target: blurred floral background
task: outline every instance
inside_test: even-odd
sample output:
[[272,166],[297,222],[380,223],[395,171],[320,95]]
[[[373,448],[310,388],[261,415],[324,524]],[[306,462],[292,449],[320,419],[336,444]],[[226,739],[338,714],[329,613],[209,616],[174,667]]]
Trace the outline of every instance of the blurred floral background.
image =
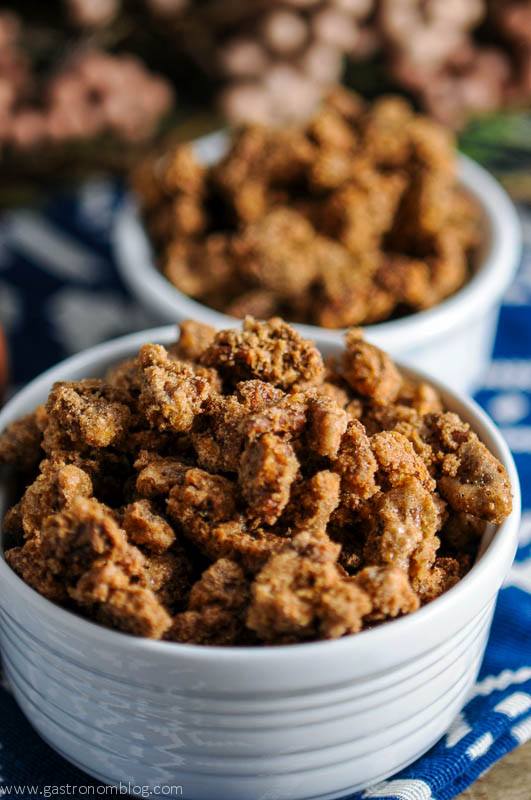
[[56,0],[47,3],[17,0],[0,6],[0,201],[4,206],[27,202],[45,187],[103,171],[122,173],[150,143],[169,133],[184,140],[224,124],[247,121],[281,123],[308,118],[330,85],[339,81],[369,97],[397,90],[412,99],[417,106],[459,132],[461,148],[496,172],[517,199],[531,199],[531,2],[527,0]]

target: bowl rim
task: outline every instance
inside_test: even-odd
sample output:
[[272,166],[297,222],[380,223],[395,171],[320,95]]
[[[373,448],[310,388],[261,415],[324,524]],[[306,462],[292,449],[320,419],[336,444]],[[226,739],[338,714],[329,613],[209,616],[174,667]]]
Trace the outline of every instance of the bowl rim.
[[[430,603],[411,614],[386,622],[380,626],[336,639],[293,644],[262,646],[207,646],[147,639],[104,627],[54,603],[29,586],[9,567],[4,557],[2,527],[0,521],[0,579],[7,591],[11,590],[38,613],[42,613],[63,629],[78,634],[83,632],[103,646],[108,645],[120,646],[132,652],[208,660],[230,662],[241,658],[266,664],[295,655],[316,656],[329,651],[339,657],[349,649],[349,655],[355,655],[356,642],[375,647],[388,645],[401,640],[422,622],[434,625],[448,614],[458,614],[460,605],[469,593],[479,588],[483,577],[499,575],[499,565],[503,563],[505,571],[498,583],[504,578],[516,551],[517,535],[521,512],[521,497],[519,479],[514,460],[508,446],[494,423],[475,401],[449,388],[423,371],[406,365],[398,359],[394,362],[406,375],[431,384],[442,394],[445,404],[458,408],[483,441],[487,438],[489,448],[504,465],[509,475],[513,499],[513,512],[499,525],[491,528],[494,532],[486,548],[469,572],[454,586]],[[87,371],[86,377],[100,372],[103,366],[131,356],[143,343],[154,342],[166,345],[176,340],[176,326],[169,325],[138,332],[107,341],[67,358],[39,375],[11,398],[0,411],[0,431],[27,411],[18,407],[41,402],[35,398],[47,392],[55,380],[70,380],[67,376]],[[316,342],[318,348],[328,352],[331,347],[329,342]],[[498,590],[485,599],[485,605]],[[4,488],[0,482],[0,495]]]
[[[521,223],[515,207],[504,188],[485,168],[467,156],[458,153],[459,182],[473,197],[481,208],[486,227],[486,234],[478,267],[471,279],[457,292],[433,307],[401,318],[363,327],[367,338],[385,349],[408,349],[440,337],[456,327],[463,326],[495,305],[508,287],[521,258],[523,243]],[[193,318],[218,328],[234,326],[239,320],[207,306],[181,292],[158,270],[149,239],[142,224],[136,198],[132,192],[125,192],[116,215],[111,235],[116,264],[122,279],[135,296],[142,299],[167,320]],[[193,145],[204,163],[209,163],[216,159],[211,155],[226,145],[228,134],[224,131],[218,131],[193,141]],[[331,329],[287,320],[305,337],[335,343],[341,340],[346,328]],[[127,249],[126,241],[133,229],[137,240],[134,254]]]

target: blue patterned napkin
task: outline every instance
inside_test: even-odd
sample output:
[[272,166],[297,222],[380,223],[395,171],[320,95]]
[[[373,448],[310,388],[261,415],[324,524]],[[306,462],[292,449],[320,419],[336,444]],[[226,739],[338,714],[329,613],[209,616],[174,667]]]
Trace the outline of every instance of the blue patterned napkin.
[[[384,800],[451,800],[505,754],[531,737],[531,217],[526,230],[527,247],[521,268],[502,309],[493,360],[477,399],[498,423],[514,453],[522,482],[524,513],[516,562],[500,595],[489,644],[479,678],[464,709],[445,736],[428,753],[400,774],[350,799],[377,798]],[[157,323],[136,305],[120,283],[110,252],[109,235],[113,212],[120,200],[120,189],[106,182],[90,182],[77,195],[58,198],[41,214],[30,211],[7,213],[0,220],[0,317],[6,329],[10,345],[13,386],[20,385],[65,356],[102,340]],[[81,791],[68,791],[72,796],[97,792],[97,783],[56,755],[31,728],[18,709],[6,685],[0,686],[0,712],[3,723],[0,735],[0,794],[22,797],[53,796],[68,787],[83,787]]]

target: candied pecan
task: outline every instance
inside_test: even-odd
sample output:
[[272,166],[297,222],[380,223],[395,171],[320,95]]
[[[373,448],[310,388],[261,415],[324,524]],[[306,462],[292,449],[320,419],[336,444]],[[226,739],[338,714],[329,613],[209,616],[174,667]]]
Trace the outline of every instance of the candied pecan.
[[384,482],[391,486],[396,486],[411,477],[415,478],[432,492],[435,488],[435,482],[428,471],[425,463],[415,450],[411,442],[401,432],[395,431],[384,431],[373,435],[370,440],[371,447],[379,467],[378,481],[381,486]]
[[39,537],[43,522],[47,516],[68,507],[77,497],[91,497],[93,492],[93,484],[88,474],[76,466],[53,460],[46,460],[41,463],[40,473],[36,479],[26,490],[20,502],[19,509],[21,523],[25,538]]
[[363,623],[363,617],[371,611],[371,604],[368,595],[357,586],[353,579],[344,576],[333,561],[317,561],[300,555],[294,550],[289,548],[271,558],[256,577],[251,587],[251,600],[246,622],[247,626],[256,632],[261,639],[269,643],[284,643],[308,639],[323,638],[328,639],[359,631]]
[[308,133],[309,137],[322,147],[329,148],[335,151],[339,150],[351,151],[356,147],[357,141],[357,137],[355,131],[342,116],[342,115],[332,108],[324,106],[314,117],[310,122],[308,129]]
[[311,225],[302,215],[291,209],[282,207],[273,209],[236,237],[234,241],[234,253],[239,274],[247,281],[275,293],[281,298],[305,291],[315,276],[316,264],[313,254],[313,244],[315,232]]
[[260,410],[247,416],[244,421],[242,428],[246,438],[251,441],[267,433],[279,435],[286,439],[296,437],[301,434],[306,423],[308,398],[304,392],[294,392],[281,398],[278,402],[274,402]]
[[418,597],[411,587],[406,573],[398,567],[390,566],[368,566],[358,572],[355,578],[356,584],[369,596],[372,606],[372,610],[366,618],[366,622],[375,622],[413,612],[420,606]]
[[248,505],[249,518],[268,525],[274,524],[282,514],[289,500],[291,486],[297,475],[299,468],[299,463],[291,444],[272,434],[267,433],[249,442],[242,453],[238,474],[241,493]]
[[69,505],[67,509],[49,516],[44,521],[41,533],[41,548],[43,556],[47,560],[51,574],[60,576],[71,584],[85,572],[92,564],[101,559],[115,562],[130,575],[139,578],[143,575],[144,558],[138,549],[128,544],[124,531],[119,526],[112,511],[94,499],[77,497]]
[[438,487],[442,495],[453,509],[470,514],[490,522],[500,523],[510,514],[512,507],[512,499],[510,483],[505,469],[483,444],[473,435],[470,439],[462,444],[458,449],[454,460],[443,462],[443,474],[438,481]]
[[353,389],[362,396],[370,398],[373,402],[379,405],[385,405],[394,401],[400,390],[402,378],[397,368],[387,354],[362,339],[361,332],[357,329],[351,329],[346,336],[346,347],[341,360],[341,374]]
[[140,545],[155,553],[163,553],[171,547],[175,540],[175,532],[166,519],[156,512],[152,502],[144,499],[136,501],[125,508],[122,519],[122,525],[129,539],[136,545]]
[[49,450],[46,446],[47,442],[51,444],[58,436],[66,440],[76,447],[106,447],[119,443],[127,432],[131,418],[131,411],[126,403],[127,394],[99,379],[86,379],[75,382],[57,382],[50,392],[46,406],[48,420],[44,433],[44,449]]
[[232,242],[227,234],[209,234],[202,243],[196,241],[179,238],[172,239],[163,254],[162,263],[163,272],[174,285],[183,292],[194,297],[202,297],[214,292],[218,294],[230,286],[234,292],[234,283],[237,277],[231,250]]
[[433,296],[432,273],[428,260],[417,259],[400,254],[387,254],[382,265],[378,270],[375,279],[376,283],[392,295],[396,303],[407,305],[412,309],[419,310],[430,307],[434,301]]
[[193,566],[181,545],[177,544],[170,550],[160,554],[153,553],[145,557],[144,571],[147,587],[153,591],[161,603],[168,609],[175,610],[182,608],[186,602],[193,582]]
[[484,520],[466,513],[458,512],[451,510],[440,534],[441,541],[442,545],[454,552],[461,553],[475,552],[480,541],[486,530],[487,524]]
[[330,381],[326,381],[320,385],[314,388],[314,392],[320,397],[328,398],[334,400],[339,407],[346,409],[350,401],[348,392],[343,386],[331,380]]
[[346,151],[337,150],[332,147],[323,148],[318,153],[309,170],[309,180],[310,188],[317,191],[335,189],[339,187],[351,178],[353,174],[351,154]]
[[243,331],[229,330],[218,332],[213,343],[204,353],[201,360],[205,365],[216,367],[224,377],[235,383],[239,381],[257,378],[271,383],[282,388],[288,388],[298,382],[318,383],[322,381],[324,370],[321,355],[312,343],[303,339],[295,330],[278,318],[274,318],[265,323],[248,318],[243,322]]
[[185,470],[179,482],[171,489],[167,505],[169,515],[186,528],[200,522],[216,523],[227,521],[236,514],[236,486],[231,480],[219,475],[212,475],[200,469],[194,467]]
[[67,600],[68,596],[64,582],[51,571],[47,560],[43,555],[40,540],[36,538],[27,540],[23,546],[13,547],[5,552],[5,557],[7,562],[14,571],[31,587],[45,597],[54,602],[63,603]]
[[199,429],[192,433],[192,441],[198,463],[201,467],[213,471],[237,471],[244,440],[243,424],[248,414],[246,406],[233,396],[220,396],[210,398],[204,408],[204,418],[207,424],[207,430],[203,431]]
[[362,96],[338,84],[332,87],[327,93],[326,98],[326,105],[347,120],[352,123],[357,121],[365,108],[365,103]]
[[173,486],[182,479],[189,466],[176,458],[162,457],[147,451],[142,451],[134,465],[139,471],[136,481],[136,490],[142,497],[151,498],[168,494]]
[[286,514],[295,533],[302,530],[309,530],[325,533],[332,513],[338,505],[340,497],[340,479],[338,475],[328,470],[322,470],[293,488]]
[[211,326],[191,320],[185,320],[179,324],[179,338],[177,344],[170,348],[170,352],[175,354],[179,358],[188,361],[197,361],[206,348],[210,345],[214,338],[216,330]]
[[[15,539],[13,546],[22,540],[23,529],[22,524],[21,501],[20,501],[6,510],[2,522],[2,531],[4,538],[9,537],[14,537]],[[9,549],[9,545],[5,540],[4,545],[6,549]]]
[[269,383],[259,380],[248,380],[237,384],[235,388],[236,394],[250,414],[263,411],[263,409],[281,402],[285,396],[282,391]]
[[441,413],[443,410],[441,397],[436,389],[428,383],[409,380],[403,377],[400,392],[396,402],[410,406],[422,416],[434,413]]
[[368,156],[378,165],[384,167],[401,167],[409,160],[412,150],[410,132],[410,126],[413,119],[413,111],[410,105],[403,98],[391,96],[378,98],[362,118],[361,123],[363,134],[363,145]]
[[213,392],[212,386],[206,378],[196,375],[191,367],[184,363],[171,358],[164,347],[152,344],[142,346],[139,355],[139,361],[143,371],[140,406],[151,425],[160,430],[171,430],[175,432],[185,432],[191,429],[195,416],[200,413],[207,399]]
[[184,533],[199,549],[212,559],[227,557],[239,561],[252,572],[261,567],[270,554],[285,544],[285,540],[281,537],[260,529],[248,530],[242,517],[237,514],[236,507],[235,484],[221,476],[211,475],[194,467],[187,472],[182,482],[174,486],[170,493],[167,505],[168,514],[176,523],[181,525]]
[[364,550],[365,563],[369,565],[396,566],[408,574],[414,589],[416,580],[421,578],[433,564],[440,542],[436,534],[440,529],[444,520],[444,503],[435,495],[426,490],[416,478],[406,478],[400,485],[379,494],[371,501],[369,523],[372,527],[367,538]]
[[105,382],[111,386],[126,393],[128,403],[133,404],[136,402],[141,390],[141,371],[138,363],[138,359],[135,357],[120,362],[109,369],[105,376]]
[[457,161],[455,151],[455,145],[451,131],[425,116],[417,115],[410,122],[408,130],[415,159],[418,165],[425,168],[432,167],[437,176],[445,176],[447,180],[451,180],[455,177],[457,170]]
[[179,143],[168,154],[161,159],[157,165],[157,169],[162,186],[167,193],[172,193],[176,191],[191,195],[196,195],[202,191],[205,175],[205,169],[198,161],[191,146]]
[[208,217],[203,205],[202,198],[198,197],[188,196],[183,194],[175,197],[167,207],[169,228],[168,233],[170,235],[194,236],[202,233],[207,229],[208,221]]
[[330,538],[324,531],[324,527],[320,527],[320,520],[309,520],[307,525],[295,531],[293,536],[290,540],[290,547],[296,551],[299,555],[310,559],[316,562],[327,562],[336,563],[341,550],[341,545]]
[[456,414],[452,412],[444,412],[425,415],[424,422],[426,429],[426,437],[435,451],[442,455],[450,452],[454,452],[465,442],[470,438],[470,428],[469,424],[465,422]]
[[220,558],[204,572],[199,581],[195,583],[191,590],[187,610],[177,615],[165,637],[170,640],[198,644],[223,645],[234,644],[244,625],[243,613],[248,603],[249,588],[247,580],[240,566],[229,559]]
[[113,562],[97,561],[80,578],[76,585],[69,590],[70,597],[98,621],[106,625],[131,634],[160,640],[171,624],[171,617],[152,591],[148,588],[131,582],[131,578],[121,566]]
[[334,399],[322,395],[308,399],[308,428],[307,435],[309,447],[318,454],[332,459],[336,457],[344,434],[350,421],[347,412],[339,406]]
[[461,563],[457,559],[449,557],[437,557],[432,568],[423,575],[421,580],[417,580],[416,591],[422,603],[427,603],[438,597],[456,584],[467,571],[470,565],[464,558]]
[[205,406],[204,422],[207,428],[204,432],[200,429],[192,434],[192,440],[199,465],[212,471],[238,471],[240,458],[246,437],[252,437],[254,429],[260,429],[260,433],[274,429],[282,430],[287,424],[294,425],[293,419],[300,420],[300,413],[291,414],[286,410],[273,411],[263,419],[264,410],[282,400],[284,396],[283,392],[270,384],[257,380],[243,382],[236,385],[236,396],[212,396]]
[[[316,293],[319,297],[319,304],[315,306],[311,322],[326,328],[347,327],[363,322],[376,321],[380,316],[384,317],[393,307],[395,302],[392,296],[380,290],[377,297],[369,269],[345,249],[334,243],[334,251],[327,240],[322,237],[316,252],[323,254],[323,266],[315,283]],[[363,258],[372,258],[366,253]]]
[[41,447],[42,430],[38,420],[44,410],[41,406],[39,409],[11,423],[0,436],[0,464],[7,464],[20,471],[29,471],[36,468],[43,455]]
[[363,425],[358,420],[351,420],[342,439],[337,458],[334,462],[333,468],[341,478],[341,496],[342,504],[352,510],[356,509],[361,503],[374,495],[379,488],[376,482],[376,476],[378,465],[372,450],[370,442]]
[[234,299],[230,301],[224,310],[227,315],[241,319],[250,316],[260,319],[266,319],[276,315],[279,311],[279,302],[277,297],[274,292],[267,290],[258,288],[245,291]]

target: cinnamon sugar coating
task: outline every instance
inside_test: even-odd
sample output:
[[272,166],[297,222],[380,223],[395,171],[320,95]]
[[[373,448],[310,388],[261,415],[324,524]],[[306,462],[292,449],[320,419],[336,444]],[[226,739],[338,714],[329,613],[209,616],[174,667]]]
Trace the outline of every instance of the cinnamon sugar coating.
[[[333,638],[355,633],[411,612],[449,590],[472,566],[486,523],[500,523],[510,513],[512,500],[508,474],[466,423],[445,408],[435,388],[404,377],[386,354],[364,341],[358,328],[347,333],[345,351],[325,364],[317,349],[277,317],[264,323],[248,318],[240,330],[218,331],[194,322],[183,323],[178,341],[168,347],[145,344],[137,355],[110,369],[105,378],[55,384],[46,405],[8,428],[0,437],[0,458],[16,472],[21,488],[4,519],[6,560],[27,584],[50,600],[92,620],[125,633],[187,644],[253,646]],[[343,136],[330,117],[319,121],[314,137]],[[426,147],[418,158],[440,157]]]
[[205,304],[236,317],[252,316],[263,319],[275,316],[331,328],[365,325],[429,308],[460,289],[474,271],[476,254],[483,234],[480,209],[458,184],[456,144],[446,129],[414,111],[402,97],[383,97],[366,106],[355,94],[344,91],[340,102],[334,89],[305,127],[273,128],[249,124],[232,133],[228,151],[219,164],[202,168],[189,145],[178,144],[142,163],[132,176],[132,184],[139,198],[148,232],[156,247],[159,269],[179,290]]

